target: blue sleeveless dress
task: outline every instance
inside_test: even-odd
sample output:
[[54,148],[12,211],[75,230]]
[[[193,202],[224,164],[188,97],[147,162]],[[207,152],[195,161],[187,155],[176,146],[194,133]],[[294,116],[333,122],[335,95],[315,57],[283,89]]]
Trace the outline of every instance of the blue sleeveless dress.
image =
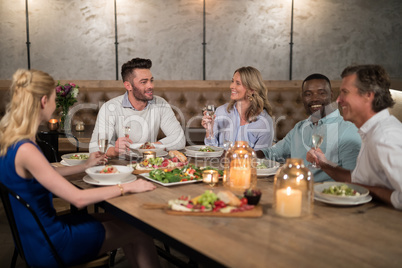
[[[72,265],[91,260],[97,256],[105,237],[105,231],[103,225],[88,214],[57,216],[52,201],[53,195],[35,179],[25,179],[21,177],[16,173],[15,164],[15,159],[16,153],[21,145],[28,142],[33,143],[28,140],[23,140],[11,146],[6,155],[0,157],[0,181],[10,189],[18,194],[31,205],[37,214],[60,256],[66,265]],[[30,266],[41,267],[57,267],[49,247],[34,219],[31,215],[29,211],[13,198],[11,198],[11,203],[27,261]]]

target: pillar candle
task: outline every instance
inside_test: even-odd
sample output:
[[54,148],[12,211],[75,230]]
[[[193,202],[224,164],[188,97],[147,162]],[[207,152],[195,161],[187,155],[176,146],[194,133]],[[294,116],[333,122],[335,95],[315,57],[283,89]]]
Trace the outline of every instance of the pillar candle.
[[276,214],[286,217],[298,217],[301,215],[302,201],[302,192],[299,190],[295,189],[291,189],[291,187],[287,187],[286,189],[280,189],[276,191]]
[[231,167],[230,170],[230,185],[235,188],[243,188],[245,189],[250,187],[251,172],[250,168],[242,167]]

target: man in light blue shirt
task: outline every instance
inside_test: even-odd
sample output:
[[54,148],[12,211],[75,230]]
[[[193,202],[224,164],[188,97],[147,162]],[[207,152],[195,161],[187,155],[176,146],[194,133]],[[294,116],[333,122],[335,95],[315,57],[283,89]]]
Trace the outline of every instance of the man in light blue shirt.
[[[328,159],[339,166],[352,171],[356,165],[356,161],[361,145],[361,139],[355,126],[351,123],[345,121],[336,107],[336,103],[332,104],[331,101],[333,93],[331,87],[329,79],[325,76],[321,74],[312,74],[303,81],[302,88],[302,98],[306,111],[310,116],[305,120],[298,122],[292,130],[283,139],[273,146],[269,148],[265,148],[257,152],[257,157],[263,157],[280,162],[284,162],[288,158],[302,158],[306,166],[310,164],[306,159],[307,152],[313,147],[312,134],[321,134],[323,141],[320,147]],[[321,169],[311,167],[315,182],[329,181],[333,180]]]

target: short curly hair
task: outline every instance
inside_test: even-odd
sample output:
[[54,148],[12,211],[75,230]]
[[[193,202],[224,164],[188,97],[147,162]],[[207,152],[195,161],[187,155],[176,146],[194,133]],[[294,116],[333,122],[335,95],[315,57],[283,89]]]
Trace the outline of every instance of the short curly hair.
[[360,94],[362,94],[370,92],[374,92],[374,99],[372,105],[373,111],[377,113],[386,108],[392,107],[396,103],[392,98],[391,94],[389,90],[390,86],[390,80],[389,76],[386,71],[382,66],[378,65],[354,65],[345,68],[340,76],[343,78],[350,75],[356,74],[357,79],[356,80],[355,85],[358,89]]

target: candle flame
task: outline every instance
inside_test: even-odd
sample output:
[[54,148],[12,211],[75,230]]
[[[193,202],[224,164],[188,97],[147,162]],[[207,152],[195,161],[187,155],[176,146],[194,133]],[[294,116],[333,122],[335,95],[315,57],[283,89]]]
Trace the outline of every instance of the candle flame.
[[56,119],[51,119],[50,118],[49,123],[56,123],[59,121]]
[[287,187],[287,195],[290,195],[291,193],[291,187]]

